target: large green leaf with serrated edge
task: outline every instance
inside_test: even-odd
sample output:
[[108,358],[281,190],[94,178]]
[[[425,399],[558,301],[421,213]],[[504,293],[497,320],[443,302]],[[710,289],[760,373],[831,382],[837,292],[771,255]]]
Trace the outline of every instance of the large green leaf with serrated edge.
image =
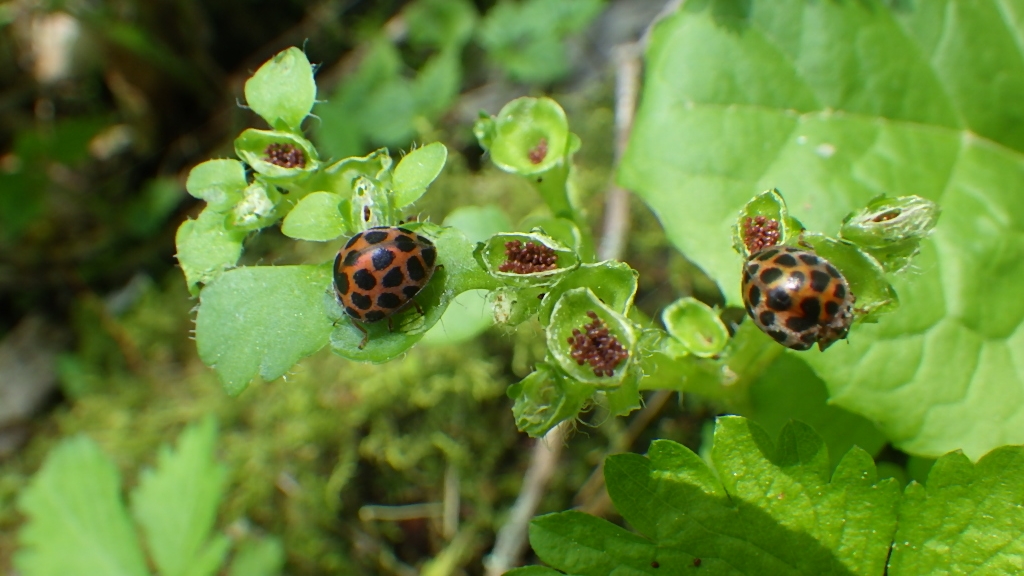
[[701,574],[791,575],[851,574],[882,575],[896,524],[899,488],[895,479],[878,480],[871,456],[855,447],[841,459],[830,479],[828,454],[822,439],[804,424],[792,423],[783,428],[776,445],[759,426],[742,417],[722,417],[717,421],[711,454],[715,472],[698,456],[684,446],[663,439],[653,442],[647,457],[631,454],[611,455],[604,464],[607,490],[620,514],[640,535],[575,511],[538,517],[531,526],[531,545],[540,558],[555,568],[587,576],[630,574],[685,574],[699,561]]
[[961,453],[947,454],[936,461],[930,472],[925,486],[915,483],[908,486],[899,513],[899,529],[896,534],[888,572],[889,576],[971,574],[976,576],[1024,573],[1024,484],[1020,481],[1024,473],[1024,448],[1017,445],[996,449],[974,464]]
[[832,402],[875,421],[898,448],[931,457],[959,448],[975,459],[999,444],[1024,442],[1024,300],[1018,296],[1024,280],[1024,95],[1024,1],[1012,0],[901,2],[807,2],[803,0],[756,0],[748,2],[690,1],[655,27],[649,45],[644,96],[618,179],[644,197],[661,219],[672,242],[718,281],[730,302],[739,303],[740,258],[730,246],[730,228],[740,207],[759,191],[777,186],[786,198],[791,213],[811,230],[835,235],[844,216],[880,194],[921,196],[939,202],[943,212],[933,236],[925,242],[912,272],[894,280],[902,307],[874,325],[856,325],[845,343],[803,356],[828,385]]
[[199,355],[203,362],[214,368],[229,394],[239,394],[257,374],[266,380],[273,380],[283,375],[299,360],[325,346],[336,319],[328,315],[332,308],[337,309],[332,290],[331,269],[329,265],[307,266],[268,266],[237,268],[224,273],[202,290],[196,322],[196,342]]
[[115,465],[94,442],[84,436],[62,441],[48,456],[43,466],[19,499],[19,510],[29,518],[19,532],[19,543],[21,547],[14,557],[14,566],[24,576],[63,576],[71,574],[100,574],[112,576],[132,576],[149,574],[143,554],[121,499],[119,474]]
[[211,417],[199,424],[188,427],[181,435],[175,450],[165,445],[159,453],[156,468],[142,471],[131,501],[133,514],[145,535],[149,550],[161,576],[198,576],[215,574],[222,565],[228,551],[229,541],[224,535],[212,535],[218,507],[224,491],[227,470],[214,459],[216,436],[216,425]]

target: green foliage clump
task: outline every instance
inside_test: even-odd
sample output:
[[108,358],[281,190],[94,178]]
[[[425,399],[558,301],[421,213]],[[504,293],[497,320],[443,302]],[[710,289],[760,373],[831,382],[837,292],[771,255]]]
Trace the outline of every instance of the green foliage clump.
[[[119,474],[113,462],[87,437],[65,440],[48,455],[46,462],[19,499],[20,509],[29,519],[19,532],[21,547],[14,560],[15,567],[25,576],[39,576],[74,573],[129,575],[150,574],[142,546],[122,499]],[[225,535],[213,532],[218,508],[225,494],[227,470],[213,459],[217,431],[212,419],[184,430],[175,451],[165,446],[158,455],[157,467],[143,472],[130,498],[132,515],[142,534],[149,556],[159,575],[178,576],[188,574],[213,575],[225,565],[233,543]],[[259,561],[259,570],[248,574],[279,574],[284,558],[280,545],[275,539],[262,539],[237,548],[229,570],[236,575]]]

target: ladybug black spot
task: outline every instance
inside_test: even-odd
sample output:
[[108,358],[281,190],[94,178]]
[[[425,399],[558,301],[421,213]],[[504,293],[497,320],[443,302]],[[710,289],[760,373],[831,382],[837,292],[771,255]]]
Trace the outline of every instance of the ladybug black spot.
[[817,318],[810,318],[803,316],[791,316],[785,320],[785,325],[787,328],[796,332],[802,332],[809,330],[817,325]]
[[370,297],[366,295],[356,292],[352,292],[351,299],[354,305],[360,309],[365,310],[369,310],[372,306],[372,301]]
[[818,257],[812,254],[806,253],[802,253],[798,255],[798,256],[801,261],[810,266],[814,266],[818,265],[819,261]]
[[374,310],[366,313],[366,321],[371,323],[379,321],[386,317],[386,314],[383,312],[378,310]]
[[783,288],[776,288],[768,291],[767,296],[766,303],[769,308],[776,311],[788,311],[792,305],[792,300],[788,292]]
[[359,251],[351,251],[346,254],[342,264],[345,267],[350,267],[354,265],[357,260],[359,256]]
[[362,233],[358,233],[349,240],[344,246],[343,250],[346,250],[352,247],[358,240],[362,238],[363,234]]
[[336,272],[334,278],[336,288],[339,293],[344,294],[348,292],[349,288],[349,280],[347,275],[343,272]]
[[769,259],[773,257],[780,252],[778,249],[771,249],[773,250],[768,250],[761,253],[755,259],[759,261],[764,261]]
[[780,343],[786,344],[785,343],[788,337],[787,333],[783,331],[779,330],[768,330],[766,333],[775,340]]
[[375,270],[383,270],[390,266],[394,260],[395,256],[391,251],[386,248],[379,248],[373,252],[371,260]]
[[762,271],[759,277],[761,282],[765,284],[770,284],[774,282],[783,276],[784,272],[780,269],[775,267],[769,267]]
[[395,240],[395,246],[401,251],[407,253],[414,251],[417,247],[417,243],[412,237],[406,236],[398,236]]
[[345,312],[350,316],[356,319],[360,319],[362,318],[362,314],[358,311],[351,307],[346,307]]
[[376,286],[377,282],[376,278],[374,277],[372,273],[365,269],[358,269],[353,275],[353,280],[359,288],[365,291],[370,291]]
[[826,290],[831,280],[829,275],[819,270],[811,270],[811,281],[810,285],[813,290],[820,293]]
[[377,244],[387,239],[389,235],[388,232],[381,230],[371,230],[367,232],[363,236],[367,243],[372,244]]
[[413,235],[415,234],[411,231],[403,227],[396,227],[397,230],[405,234]]
[[801,310],[806,318],[810,320],[817,320],[821,313],[821,305],[819,300],[813,296],[809,298],[806,298],[801,301],[800,306]]
[[416,295],[419,291],[421,287],[414,285],[409,285],[402,288],[402,292],[406,297],[410,299]]
[[433,246],[422,249],[421,255],[425,263],[428,268],[433,267],[435,263],[437,253],[435,248]]
[[842,276],[838,270],[834,266],[830,264],[826,264],[825,268],[830,275],[834,278],[840,279]]
[[760,302],[761,297],[761,293],[760,289],[756,286],[751,286],[748,293],[748,298],[749,306],[754,307],[758,306]]
[[396,294],[389,292],[384,292],[379,295],[377,299],[377,306],[385,308],[398,308],[402,303],[401,298]]
[[388,271],[382,279],[382,286],[386,288],[391,288],[399,286],[404,282],[405,278],[401,268],[395,267]]
[[846,297],[846,289],[842,283],[836,285],[833,293],[835,297],[842,299]]
[[421,260],[415,256],[411,256],[406,263],[406,268],[410,279],[417,282],[423,279],[426,273],[425,269]]
[[775,322],[775,314],[770,311],[762,311],[758,317],[759,322],[765,327],[771,327]]
[[804,273],[799,271],[794,271],[790,273],[789,280],[787,283],[788,289],[795,291],[800,290],[803,286],[806,280],[806,277]]
[[825,304],[825,309],[826,313],[829,317],[833,317],[837,315],[839,311],[839,305],[834,301],[829,300]]
[[795,267],[798,263],[795,257],[790,254],[786,253],[778,256],[774,261],[778,265],[786,267]]

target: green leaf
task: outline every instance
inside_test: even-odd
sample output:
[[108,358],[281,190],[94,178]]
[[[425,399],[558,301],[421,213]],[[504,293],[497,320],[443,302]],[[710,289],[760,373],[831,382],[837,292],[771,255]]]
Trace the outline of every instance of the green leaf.
[[836,240],[818,233],[803,233],[802,242],[812,247],[813,251],[839,269],[850,285],[850,292],[855,296],[855,309],[858,321],[875,322],[883,314],[896,310],[900,304],[898,295],[886,277],[883,269],[877,260],[854,244],[846,241]]
[[626,315],[632,305],[638,286],[638,273],[625,263],[617,261],[603,261],[599,263],[581,265],[548,290],[542,301],[538,315],[542,323],[546,324],[550,322],[550,318],[554,305],[564,292],[576,288],[589,287],[598,297],[603,302],[617,313]]
[[186,183],[186,190],[194,197],[206,201],[211,209],[222,212],[228,210],[241,199],[242,191],[248,184],[245,172],[245,167],[240,161],[229,159],[216,159],[204,162],[194,167],[189,173]]
[[196,220],[186,219],[179,228],[176,235],[177,258],[184,274],[190,292],[196,294],[198,285],[209,283],[227,269],[234,266],[242,252],[242,241],[246,232],[239,230],[230,230],[225,227],[226,216],[207,207]]
[[217,433],[215,421],[208,416],[202,423],[189,426],[180,436],[176,451],[164,445],[159,452],[156,468],[144,470],[140,475],[139,484],[132,494],[131,503],[133,515],[145,534],[148,547],[161,576],[197,576],[214,574],[222,565],[227,553],[229,542],[223,535],[212,535],[219,505],[224,493],[227,474],[226,468],[214,460]]
[[528,566],[514,569],[510,571],[506,572],[504,576],[563,576],[563,573],[546,567],[536,566]]
[[899,515],[899,529],[896,533],[888,573],[893,576],[917,574],[963,574],[992,575],[1021,573],[1024,568],[1024,541],[1020,538],[1024,528],[1024,485],[1020,481],[1024,468],[1024,447],[1006,446],[993,451],[974,464],[962,453],[949,453],[936,461],[930,472],[925,486],[915,483],[907,487]]
[[14,566],[24,576],[64,576],[70,574],[101,574],[113,576],[149,575],[145,559],[120,496],[120,478],[116,467],[94,442],[82,435],[62,442],[49,454],[42,467],[19,498],[19,510],[29,518],[18,532],[20,548],[14,558]]
[[491,305],[488,299],[488,290],[470,290],[457,295],[451,302],[440,320],[424,334],[423,341],[430,344],[441,345],[447,345],[456,344],[470,340],[487,330],[494,322],[494,316]]
[[417,0],[406,7],[403,13],[408,25],[410,43],[440,48],[450,47],[460,48],[471,38],[478,15],[476,9],[469,0]]
[[740,259],[732,250],[729,229],[738,211],[756,191],[777,186],[785,196],[791,213],[811,230],[834,235],[843,219],[881,194],[918,196],[938,203],[944,213],[913,264],[914,273],[892,280],[902,306],[873,325],[855,325],[846,344],[804,356],[827,384],[833,402],[876,422],[902,451],[934,457],[960,447],[973,459],[1004,443],[1024,443],[1024,367],[1017,359],[1024,350],[1024,302],[1017,287],[1024,284],[1024,204],[1018,191],[1024,189],[1024,100],[1011,95],[1024,93],[1020,23],[1000,1],[984,0],[969,4],[947,0],[917,3],[760,1],[740,5],[721,2],[688,2],[654,28],[648,49],[644,95],[618,178],[624,186],[639,193],[658,215],[673,243],[719,283],[730,303],[739,304]]
[[303,51],[295,47],[291,47],[277,54],[270,60],[263,64],[245,84],[244,92],[247,104],[273,128],[285,127],[298,132],[304,119],[311,110],[316,98],[316,86],[311,65]]
[[258,539],[250,539],[243,541],[236,552],[227,576],[274,576],[281,573],[284,565],[285,557],[284,549],[280,541],[276,538],[262,538]]
[[494,205],[484,206],[461,206],[455,209],[444,218],[443,225],[458,228],[471,243],[482,242],[493,235],[498,233],[511,231],[513,227],[508,215],[500,208]]
[[785,426],[776,446],[758,426],[741,417],[721,417],[717,422],[711,455],[717,476],[697,454],[672,441],[653,441],[648,457],[631,454],[611,455],[604,464],[608,492],[623,518],[644,536],[633,535],[605,521],[574,512],[539,517],[531,525],[531,544],[541,559],[556,568],[587,575],[638,574],[681,574],[694,568],[694,560],[699,557],[701,572],[737,574],[882,574],[896,524],[899,487],[893,479],[878,481],[871,457],[856,447],[846,454],[829,480],[828,454],[820,438],[806,425],[795,423]]
[[447,156],[447,150],[445,146],[437,141],[428,145],[415,149],[405,156],[395,168],[393,176],[393,190],[395,194],[394,203],[397,208],[401,208],[413,203],[426,191],[428,186],[437,178],[444,166]]
[[[650,565],[660,554],[655,543],[604,520],[576,511],[570,511],[545,515],[534,519],[530,524],[529,533],[531,545],[538,556],[547,563],[567,572],[587,576],[609,575],[622,576],[660,573]],[[664,562],[667,574],[676,574],[682,563],[672,563]]]
[[762,376],[753,383],[750,389],[752,409],[750,418],[766,429],[771,436],[776,436],[788,422],[795,419],[810,425],[826,442],[833,466],[855,445],[873,456],[878,454],[886,443],[886,438],[873,423],[840,407],[829,404],[827,390],[823,381],[817,377],[800,355],[790,354],[779,354]]
[[196,322],[196,341],[199,355],[203,362],[215,369],[228,394],[239,394],[257,374],[265,380],[273,380],[283,375],[300,359],[317,351],[326,344],[335,319],[328,315],[331,307],[338,308],[331,286],[331,269],[329,265],[317,266],[269,266],[238,268],[225,273],[202,291]]
[[343,199],[340,195],[328,192],[315,192],[304,197],[295,205],[282,222],[281,233],[296,239],[323,242],[333,240],[349,231],[349,223],[340,210]]

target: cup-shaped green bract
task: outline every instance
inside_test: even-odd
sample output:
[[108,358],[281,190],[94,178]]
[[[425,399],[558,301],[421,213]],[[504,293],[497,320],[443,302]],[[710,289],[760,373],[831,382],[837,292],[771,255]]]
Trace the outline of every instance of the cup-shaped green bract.
[[242,194],[242,198],[237,202],[228,215],[227,221],[229,226],[235,229],[248,230],[255,230],[272,224],[278,217],[276,208],[281,196],[274,186],[261,181],[256,181],[245,188]]
[[518,325],[534,316],[538,311],[545,294],[546,286],[526,288],[500,288],[491,292],[490,301],[493,307],[493,316],[495,322],[512,326]]
[[605,304],[588,288],[576,288],[564,292],[555,304],[546,331],[549,353],[569,377],[602,389],[617,388],[634,360],[637,331],[629,320]]
[[298,132],[303,120],[310,112],[316,97],[316,86],[313,76],[313,69],[305,54],[298,48],[292,47],[277,54],[259,68],[256,72],[245,84],[244,92],[247,103],[251,109],[259,115],[273,128]]
[[887,197],[883,195],[875,198],[863,209],[846,217],[840,230],[840,237],[858,245],[875,256],[887,271],[897,272],[906,268],[919,250],[920,240],[927,236],[936,224],[941,210],[935,202],[917,196]]
[[565,377],[559,370],[545,363],[539,363],[534,372],[516,384],[510,387],[507,393],[514,401],[513,412],[517,428],[535,438],[544,436],[550,430],[563,421],[577,416],[594,392],[594,388],[590,386]]
[[399,218],[392,193],[383,183],[373,178],[365,176],[361,176],[354,179],[352,196],[342,203],[342,209],[346,214],[348,219],[356,230],[363,230],[377,226],[385,225],[396,222]]
[[531,215],[520,222],[519,229],[541,234],[551,237],[574,251],[579,257],[584,262],[593,260],[593,243],[591,238],[582,232],[575,222],[567,218],[548,215]]
[[741,210],[733,229],[733,246],[745,258],[763,249],[776,244],[784,244],[794,235],[802,231],[802,227],[799,222],[789,216],[785,201],[778,189],[769,189],[752,198]]
[[206,201],[210,209],[221,212],[231,209],[242,198],[242,192],[248,184],[245,171],[245,167],[241,162],[231,159],[216,159],[204,162],[196,166],[190,171],[186,183],[186,189],[193,197]]
[[505,105],[495,118],[483,117],[477,121],[474,131],[482,146],[488,150],[494,164],[503,170],[525,176],[533,176],[550,170],[563,162],[570,150],[571,139],[567,119],[564,111],[554,100],[547,98],[522,97],[514,100]]
[[266,180],[289,189],[294,185],[304,180],[318,168],[319,160],[317,152],[311,142],[299,136],[287,132],[247,129],[234,141],[236,154],[241,158]]
[[503,233],[492,236],[483,243],[478,250],[478,259],[488,273],[506,285],[523,287],[552,285],[569,272],[579,266],[579,259],[575,252],[552,238],[539,233]]
[[662,313],[662,321],[669,333],[684,346],[687,351],[697,356],[706,358],[716,356],[725,348],[729,337],[728,330],[714,310],[706,304],[691,297],[684,297],[666,307]]
[[885,276],[884,270],[875,258],[850,242],[835,239],[816,233],[804,233],[801,237],[801,243],[811,247],[814,252],[834,265],[845,277],[855,298],[854,313],[856,321],[875,322],[880,315],[895,310],[899,304],[897,293]]
[[620,315],[626,315],[633,302],[638,286],[638,273],[623,262],[610,260],[592,264],[583,264],[568,274],[548,290],[542,299],[538,315],[543,324],[550,322],[553,307],[563,293],[574,288],[588,288],[607,306]]

